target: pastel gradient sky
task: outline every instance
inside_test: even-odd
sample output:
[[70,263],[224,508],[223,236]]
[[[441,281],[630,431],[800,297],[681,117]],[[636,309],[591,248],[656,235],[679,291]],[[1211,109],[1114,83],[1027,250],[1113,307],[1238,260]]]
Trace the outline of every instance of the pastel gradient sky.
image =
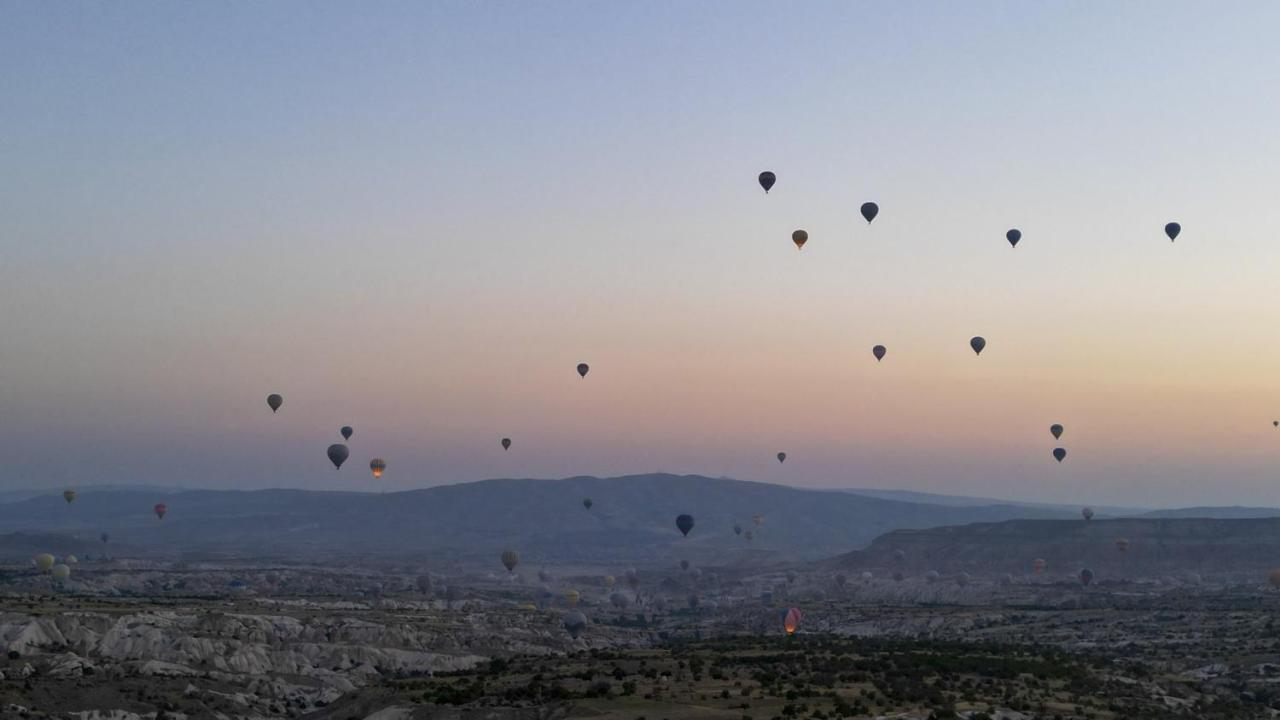
[[[137,483],[207,487],[406,488],[500,476],[693,472],[816,487],[872,486],[1098,504],[1280,504],[1280,214],[1279,4],[1175,2],[737,2],[0,3],[0,488]],[[323,456],[341,424],[355,425],[351,465],[336,474]],[[1067,462],[1053,463],[1050,423],[1066,424]],[[388,474],[375,484],[364,467],[374,454],[388,459]],[[865,199],[880,202],[881,216],[868,228],[856,210]],[[764,168],[780,177],[767,198],[754,182]],[[276,390],[287,402],[273,417],[263,400]],[[812,235],[801,253],[788,240],[796,227]],[[1161,232],[1170,219],[1185,227],[1174,245]],[[976,333],[990,342],[980,359],[966,345]],[[1016,251],[1003,238],[1010,226],[1025,233]],[[878,366],[869,349],[879,342],[890,350]]]

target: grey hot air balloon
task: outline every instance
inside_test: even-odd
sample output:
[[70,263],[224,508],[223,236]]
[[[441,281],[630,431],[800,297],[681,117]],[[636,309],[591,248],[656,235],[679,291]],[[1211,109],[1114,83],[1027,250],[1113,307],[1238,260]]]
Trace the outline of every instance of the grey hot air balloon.
[[511,446],[512,442],[510,438],[502,438],[500,442],[501,445],[504,450],[509,450],[510,446]]
[[505,550],[501,556],[502,563],[510,574],[518,564],[520,559],[518,553],[513,550]]
[[680,566],[683,571],[687,571],[690,565],[688,559],[682,559],[680,562]]
[[776,181],[776,174],[770,171],[764,171],[759,174],[758,179],[760,185],[767,194],[774,185]]
[[986,345],[986,340],[980,336],[974,336],[970,341],[970,345],[976,355],[980,355]]
[[787,452],[778,452],[776,456],[779,463],[784,463],[787,457]]
[[328,458],[334,465],[335,469],[339,469],[349,456],[349,448],[344,444],[336,443],[330,445],[326,450]]
[[1079,579],[1082,585],[1087,587],[1094,580],[1094,572],[1086,567],[1079,572]]
[[1086,521],[1090,521],[1094,516],[1094,510],[1090,507],[1084,507],[1081,511],[1081,515]]
[[1050,432],[1055,439],[1059,439],[1064,431],[1064,427],[1060,424],[1053,424],[1050,428]]
[[273,413],[276,413],[283,403],[283,397],[279,394],[273,393],[267,396],[267,403]]
[[1066,458],[1067,452],[1065,448],[1059,447],[1053,449],[1052,456],[1060,463]]
[[877,361],[881,361],[886,354],[886,350],[885,346],[881,345],[877,345],[873,347],[873,355]]
[[587,618],[581,611],[573,611],[564,615],[563,622],[564,627],[573,639],[577,639],[587,627]]
[[1021,231],[1015,228],[1007,231],[1006,236],[1008,242],[1010,243],[1011,247],[1016,247],[1022,236]]
[[866,202],[861,205],[860,210],[861,214],[868,223],[869,224],[875,219],[879,211],[878,205],[874,202]]
[[585,509],[589,510],[593,507],[593,502],[591,498],[587,497],[582,500],[582,504]]
[[1175,222],[1170,222],[1165,225],[1165,232],[1171,241],[1175,241],[1181,231],[1181,227],[1179,223]]
[[581,378],[585,378],[588,373],[590,369],[588,363],[579,363],[577,366],[577,371]]
[[688,514],[681,514],[676,519],[676,526],[681,531],[683,536],[687,537],[688,534],[694,526],[694,517]]
[[805,230],[797,229],[792,234],[792,240],[798,249],[802,249],[808,238],[808,234]]
[[350,440],[353,434],[353,428],[350,426],[344,426],[340,429],[340,433],[344,440]]

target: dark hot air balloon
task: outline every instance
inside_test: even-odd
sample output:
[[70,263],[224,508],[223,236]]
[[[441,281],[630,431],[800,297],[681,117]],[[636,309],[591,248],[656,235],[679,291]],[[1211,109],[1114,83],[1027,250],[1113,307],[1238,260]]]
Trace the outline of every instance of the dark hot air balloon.
[[766,193],[767,194],[774,185],[776,181],[776,174],[770,171],[764,171],[759,174],[758,179],[759,183]]
[[1064,431],[1064,427],[1060,424],[1053,424],[1050,428],[1050,432],[1055,439],[1059,439]]
[[577,366],[577,371],[581,378],[585,378],[589,371],[589,365],[586,363],[579,363]]
[[1094,579],[1094,572],[1086,567],[1079,572],[1079,579],[1082,585],[1088,587]]
[[1094,510],[1090,507],[1084,507],[1081,511],[1081,515],[1086,521],[1090,521],[1094,516]]
[[510,438],[502,438],[500,442],[501,445],[504,450],[509,450],[510,446],[511,446],[512,442]]
[[808,238],[808,233],[804,230],[795,230],[792,234],[792,240],[798,249],[802,249]]
[[582,504],[585,509],[590,510],[593,505],[592,499],[588,497],[582,500]]
[[869,224],[877,217],[879,210],[878,205],[874,202],[866,202],[861,205],[860,210],[862,216]]
[[873,355],[877,361],[881,361],[886,354],[886,350],[885,346],[881,345],[877,345],[873,347]]
[[77,491],[68,489],[62,493],[62,497],[64,498],[65,502],[69,504],[75,500],[77,496]]
[[733,527],[733,532],[734,530],[735,535],[741,535],[743,531],[742,527],[739,525],[735,524]]
[[1016,229],[1011,229],[1006,232],[1006,237],[1011,246],[1016,248],[1016,247],[1022,236],[1021,230]]
[[520,560],[519,554],[512,550],[505,550],[501,556],[502,563],[510,574],[518,564]]
[[1165,232],[1171,241],[1176,240],[1181,231],[1181,227],[1179,223],[1175,222],[1170,222],[1165,225]]
[[573,639],[577,639],[586,628],[587,624],[587,618],[581,611],[574,611],[564,615],[563,622],[564,627]]
[[283,398],[281,394],[272,393],[267,398],[267,403],[273,413],[276,413],[283,403]]
[[1115,546],[1117,550],[1122,553],[1126,553],[1129,549],[1130,545],[1130,541],[1125,538],[1117,538],[1115,541]]
[[328,458],[334,465],[335,469],[339,469],[349,456],[349,448],[344,444],[336,443],[330,445],[326,451]]
[[976,336],[970,339],[970,345],[976,355],[980,355],[986,345],[986,340],[980,336]]
[[159,503],[153,506],[153,510],[157,517],[159,519],[163,520],[167,512],[167,505],[163,503]]
[[778,452],[776,456],[779,463],[784,463],[787,457],[787,452]]
[[353,428],[350,426],[344,426],[340,429],[340,433],[344,440],[350,440],[353,434]]
[[1053,449],[1052,454],[1055,459],[1060,463],[1065,459],[1067,452],[1065,448],[1060,447]]
[[681,514],[676,519],[676,526],[681,531],[683,536],[687,537],[688,534],[694,526],[694,518],[688,514]]

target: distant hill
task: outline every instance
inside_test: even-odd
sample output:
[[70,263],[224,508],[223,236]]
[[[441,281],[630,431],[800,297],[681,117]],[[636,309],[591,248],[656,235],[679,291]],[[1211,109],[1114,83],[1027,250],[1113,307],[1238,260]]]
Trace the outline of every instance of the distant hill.
[[[84,489],[71,505],[54,493],[0,506],[0,532],[59,532],[93,538],[107,530],[116,542],[157,552],[296,557],[356,555],[396,558],[448,557],[489,561],[507,547],[521,551],[525,563],[666,563],[677,557],[729,564],[763,559],[815,559],[850,551],[891,530],[1026,518],[1064,518],[1069,513],[1010,505],[956,507],[867,497],[840,491],[822,491],[707,477],[656,474],[612,478],[578,477],[559,480],[492,480],[384,494],[292,490],[176,492]],[[687,539],[681,537],[673,522],[679,513],[693,514],[697,524]],[[170,512],[162,522],[151,513],[155,502],[166,502]],[[755,532],[754,543],[732,533],[735,524]],[[754,514],[764,515],[763,526],[753,527]],[[582,508],[583,497],[593,498],[592,510]]]
[[[915,576],[933,569],[944,574],[967,572],[971,574],[1029,575],[1035,558],[1046,559],[1049,576],[1072,574],[1087,566],[1102,578],[1175,575],[1194,573],[1205,576],[1243,574],[1262,579],[1271,568],[1280,566],[1280,517],[1224,519],[1212,518],[1141,518],[1096,520],[1015,520],[959,526],[896,530],[877,538],[866,548],[825,561],[822,566],[833,569],[892,571],[895,567]],[[1129,542],[1123,553],[1115,541],[1122,538]]]
[[[941,494],[908,490],[861,488],[848,488],[843,491],[871,497],[939,505],[969,507],[995,505],[1006,505],[1054,510],[1076,515],[1083,506],[1049,503],[1012,501],[981,497]],[[1140,515],[1150,511],[1146,508],[1138,508],[1096,505],[1091,505],[1099,516],[1127,516]]]
[[1139,516],[1150,518],[1207,518],[1230,519],[1259,518],[1280,517],[1280,509],[1276,508],[1229,506],[1221,507],[1199,507],[1150,511]]

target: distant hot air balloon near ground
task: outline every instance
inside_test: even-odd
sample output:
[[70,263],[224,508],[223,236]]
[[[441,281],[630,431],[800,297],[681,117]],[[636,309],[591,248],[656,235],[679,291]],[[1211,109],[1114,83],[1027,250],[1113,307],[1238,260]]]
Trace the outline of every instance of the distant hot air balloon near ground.
[[1033,563],[1033,571],[1037,574],[1042,574],[1045,569],[1047,564],[1045,560],[1037,558]]
[[681,531],[683,536],[687,537],[688,534],[694,526],[694,517],[688,514],[681,514],[676,519],[676,526]]
[[906,559],[906,555],[904,550],[900,549],[895,549],[892,554],[892,557],[895,563],[900,564],[904,563]]
[[100,538],[101,542],[105,544],[109,542],[110,536],[109,534],[104,532],[105,533],[101,533]]
[[965,587],[969,584],[970,580],[970,576],[965,572],[960,572],[955,578],[956,584],[960,587]]
[[1079,579],[1082,585],[1086,587],[1090,585],[1094,578],[1094,572],[1087,568],[1080,570]]
[[1130,546],[1130,541],[1125,538],[1117,538],[1115,541],[1115,546],[1118,552],[1124,553],[1128,551]]
[[885,356],[887,351],[884,345],[877,345],[873,347],[873,355],[878,362],[882,360]]
[[337,443],[329,445],[326,452],[329,459],[336,469],[340,469],[341,465],[346,461],[349,456],[349,448],[344,444]]
[[344,440],[350,440],[353,434],[353,428],[350,426],[344,426],[340,429],[340,433]]
[[153,510],[156,515],[158,519],[163,520],[163,519],[167,513],[167,505],[163,503],[159,503],[154,506]]
[[63,492],[62,496],[68,504],[75,500],[77,496],[77,491],[68,489]]
[[42,553],[35,556],[34,559],[36,566],[41,572],[48,572],[53,566],[55,562],[55,558],[52,554]]
[[741,535],[743,531],[742,527],[739,525],[735,524],[733,527],[733,532],[734,530],[735,535]]
[[784,613],[782,618],[784,630],[788,636],[794,635],[797,631],[802,621],[803,616],[800,610],[794,607],[789,609]]
[[267,396],[267,403],[273,413],[276,413],[283,403],[283,397],[279,394],[274,393]]
[[1022,236],[1021,230],[1015,229],[1009,229],[1006,234],[1006,238],[1012,247],[1016,247]]
[[690,565],[688,559],[682,559],[680,562],[680,566],[682,571],[687,571]]
[[587,497],[582,500],[582,504],[585,509],[589,510],[593,507],[593,502],[591,498]]
[[808,238],[808,233],[804,230],[795,230],[792,234],[792,240],[798,249],[802,249]]
[[68,565],[78,564],[78,558],[74,555],[67,555],[64,559],[64,563]]
[[784,463],[787,457],[787,452],[778,452],[776,456],[779,463]]
[[1087,521],[1091,520],[1094,516],[1094,510],[1090,507],[1084,507],[1081,512],[1083,518]]
[[1064,427],[1060,424],[1053,424],[1050,428],[1050,432],[1055,439],[1060,439],[1060,438],[1064,431]]
[[565,599],[569,606],[570,607],[576,607],[580,600],[581,596],[580,592],[575,589],[569,588],[564,594]]
[[986,340],[980,336],[976,336],[970,339],[970,345],[976,355],[980,355],[986,345]]
[[1052,454],[1055,459],[1060,463],[1065,459],[1067,452],[1065,448],[1060,447],[1053,449]]
[[1170,222],[1165,225],[1165,232],[1171,241],[1175,241],[1181,231],[1181,227],[1179,223],[1175,222]]
[[764,521],[764,516],[761,514],[755,514],[752,519],[755,526],[761,526]]
[[520,561],[519,554],[512,550],[505,550],[501,556],[502,563],[509,573],[513,571]]
[[744,534],[744,538],[750,543],[753,539],[754,535],[752,530],[747,530]]
[[870,224],[875,219],[878,214],[879,210],[877,203],[873,202],[864,202],[860,208],[860,212],[864,219]]
[[511,446],[512,442],[510,438],[502,438],[500,442],[501,445],[504,450],[508,450]]
[[576,640],[586,628],[587,624],[586,616],[582,612],[575,611],[566,614],[563,619],[563,623],[564,627],[571,637]]
[[606,589],[612,589],[616,582],[614,576],[610,575],[603,576],[603,583]]
[[385,471],[387,466],[385,461],[380,458],[375,458],[370,461],[369,465],[373,478],[380,479]]
[[54,580],[58,582],[63,582],[67,580],[71,574],[71,570],[69,566],[65,564],[59,564],[52,567],[51,574]]
[[588,373],[590,369],[588,363],[579,363],[577,366],[577,371],[581,378],[585,378]]
[[759,184],[767,194],[774,185],[776,181],[776,174],[770,171],[764,171],[759,174],[758,179]]

